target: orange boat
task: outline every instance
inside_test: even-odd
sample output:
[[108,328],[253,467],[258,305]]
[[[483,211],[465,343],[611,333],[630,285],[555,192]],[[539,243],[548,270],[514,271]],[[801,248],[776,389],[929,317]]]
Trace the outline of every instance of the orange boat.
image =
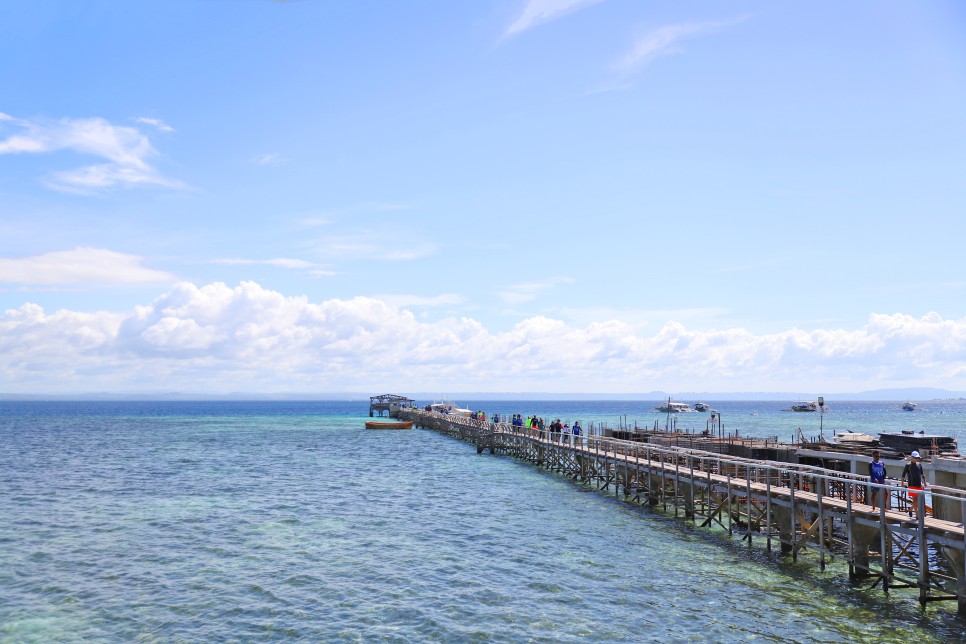
[[366,421],[365,424],[366,429],[412,429],[413,425],[413,421]]

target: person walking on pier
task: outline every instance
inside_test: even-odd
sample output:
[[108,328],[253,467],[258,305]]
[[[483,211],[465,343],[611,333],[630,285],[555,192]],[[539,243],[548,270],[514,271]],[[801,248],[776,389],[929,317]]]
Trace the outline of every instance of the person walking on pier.
[[918,518],[919,507],[918,500],[919,494],[923,491],[925,483],[922,466],[919,461],[920,455],[918,451],[914,451],[910,454],[911,462],[905,465],[902,474],[901,481],[904,485],[908,479],[908,484],[907,488],[911,503],[913,509],[909,511],[909,516]]
[[[874,450],[872,455],[874,459],[869,463],[870,483],[875,484],[884,484],[886,476],[886,469],[884,465],[880,460],[880,454],[879,450]],[[889,496],[884,488],[871,487],[871,505],[874,511],[876,508],[876,496],[880,494],[883,498],[883,507],[889,510]]]
[[562,437],[563,430],[563,426],[559,418],[554,423],[554,442],[561,443],[563,442],[563,435]]
[[578,419],[574,424],[572,431],[573,431],[574,443],[575,446],[579,446],[581,443],[581,428]]

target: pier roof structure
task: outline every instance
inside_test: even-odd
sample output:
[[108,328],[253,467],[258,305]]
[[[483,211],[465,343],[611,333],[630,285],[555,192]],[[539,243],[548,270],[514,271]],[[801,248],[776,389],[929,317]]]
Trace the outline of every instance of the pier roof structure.
[[371,396],[370,401],[369,416],[373,417],[377,411],[379,416],[391,411],[394,405],[400,408],[405,407],[411,407],[416,401],[404,396],[392,394],[380,394],[382,395]]

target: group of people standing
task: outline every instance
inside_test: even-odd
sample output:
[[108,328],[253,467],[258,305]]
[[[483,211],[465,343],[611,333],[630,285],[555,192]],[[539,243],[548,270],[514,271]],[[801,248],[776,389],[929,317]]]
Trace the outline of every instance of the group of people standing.
[[[908,513],[910,517],[919,517],[918,495],[927,487],[918,451],[913,451],[910,455],[910,462],[905,465],[902,472],[900,484],[906,487],[911,504],[911,508]],[[869,464],[870,483],[882,485],[886,483],[887,474],[885,465],[881,462],[879,450],[873,450],[873,459]],[[877,506],[877,497],[883,495],[883,491],[888,491],[884,488],[874,487],[871,490],[871,505],[874,510]],[[890,494],[884,494],[884,509],[890,509]]]
[[[550,423],[549,428],[546,424],[544,418],[535,416],[529,416],[524,420],[521,414],[513,414],[510,422],[511,426],[526,427],[536,434],[541,434],[549,429],[551,440],[558,442],[570,442],[577,444],[583,432],[578,419],[572,427],[567,423],[562,423],[559,418]],[[499,422],[499,418],[497,415],[494,422]]]
[[571,435],[575,444],[579,442],[579,438],[582,433],[582,429],[579,420],[575,422],[572,428],[567,424],[562,424],[560,419],[556,419],[550,426],[550,432],[551,440],[559,442],[568,442]]

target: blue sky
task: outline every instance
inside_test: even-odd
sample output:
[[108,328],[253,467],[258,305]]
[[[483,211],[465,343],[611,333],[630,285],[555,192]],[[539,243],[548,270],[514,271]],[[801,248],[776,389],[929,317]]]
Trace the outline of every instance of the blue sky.
[[0,4],[0,9],[0,236],[0,391],[18,393],[109,391],[277,392],[402,391],[476,392],[795,391],[806,393],[916,386],[966,390],[966,5],[960,2],[662,3],[625,0],[526,0],[391,2],[213,0],[192,2],[32,2]]

